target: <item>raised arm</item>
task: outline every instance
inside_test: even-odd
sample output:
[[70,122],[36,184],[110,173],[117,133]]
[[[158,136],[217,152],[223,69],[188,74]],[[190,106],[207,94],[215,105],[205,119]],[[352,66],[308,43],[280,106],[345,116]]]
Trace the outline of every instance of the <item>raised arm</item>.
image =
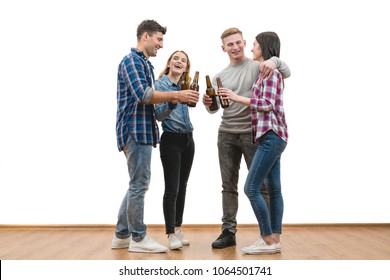
[[259,67],[260,72],[265,79],[269,78],[272,74],[273,70],[278,69],[284,79],[290,77],[291,73],[289,68],[287,64],[279,58],[275,56],[261,63]]
[[271,59],[276,65],[276,67],[280,73],[281,73],[283,78],[285,79],[289,77],[290,77],[291,73],[289,68],[287,64],[284,61],[277,57],[272,57]]

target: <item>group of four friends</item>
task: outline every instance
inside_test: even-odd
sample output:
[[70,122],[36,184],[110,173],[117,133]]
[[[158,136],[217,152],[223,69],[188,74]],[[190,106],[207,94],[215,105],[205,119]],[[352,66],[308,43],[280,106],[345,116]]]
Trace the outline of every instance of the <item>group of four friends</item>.
[[[191,63],[187,53],[179,50],[171,54],[164,69],[156,80],[149,58],[157,56],[157,51],[163,47],[163,38],[167,29],[154,20],[145,20],[137,27],[137,46],[119,63],[117,86],[117,115],[116,128],[118,149],[125,153],[130,179],[129,185],[119,210],[118,219],[112,243],[112,249],[126,248],[131,252],[159,253],[168,251],[168,248],[155,241],[147,234],[144,222],[144,198],[150,183],[150,172],[152,149],[160,142],[160,155],[164,172],[165,190],[163,200],[163,209],[169,248],[175,250],[191,243],[184,236],[182,227],[187,184],[189,178],[195,151],[195,144],[192,136],[193,128],[189,116],[188,103],[198,103],[199,93],[191,89],[181,90],[179,80],[189,78]],[[283,79],[290,76],[290,69],[280,58],[280,41],[276,32],[263,32],[257,35],[252,46],[253,59],[246,58],[244,50],[246,43],[239,28],[228,28],[221,34],[222,50],[228,54],[230,62],[227,67],[214,76],[213,85],[216,89],[215,77],[220,77],[224,87],[218,89],[218,95],[229,102],[229,107],[223,110],[222,119],[218,133],[218,146],[219,162],[222,181],[222,233],[212,244],[212,248],[223,248],[236,245],[238,198],[238,180],[241,159],[243,155],[249,171],[245,182],[244,191],[250,202],[258,222],[260,235],[255,243],[242,248],[242,253],[253,254],[269,254],[281,252],[280,236],[282,232],[283,203],[280,175],[280,159],[289,139],[283,106]],[[208,110],[213,100],[205,93],[201,100],[209,113],[217,112]],[[161,121],[163,132],[160,139],[157,121]]]

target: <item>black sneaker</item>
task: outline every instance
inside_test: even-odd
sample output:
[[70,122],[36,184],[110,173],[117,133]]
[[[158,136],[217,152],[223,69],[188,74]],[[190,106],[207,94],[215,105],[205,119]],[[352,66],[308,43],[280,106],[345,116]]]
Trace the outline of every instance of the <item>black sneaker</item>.
[[235,246],[236,244],[236,239],[235,234],[231,232],[227,229],[224,229],[222,233],[212,244],[212,248],[216,248],[220,249],[221,248],[225,248],[231,246]]

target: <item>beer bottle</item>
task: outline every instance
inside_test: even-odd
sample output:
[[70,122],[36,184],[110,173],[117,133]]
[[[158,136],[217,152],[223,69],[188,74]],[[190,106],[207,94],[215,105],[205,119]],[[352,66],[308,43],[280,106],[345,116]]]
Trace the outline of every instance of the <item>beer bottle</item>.
[[[199,72],[197,71],[196,70],[195,75],[191,84],[190,83],[190,87],[189,89],[193,90],[198,92],[199,90],[199,86],[198,82],[199,76]],[[188,103],[186,104],[190,107],[195,107],[196,105],[196,103]]]
[[206,75],[206,94],[212,99],[212,103],[209,107],[209,110],[212,111],[218,110],[219,106],[218,105],[214,88],[212,86],[209,75]]
[[[222,96],[218,95],[219,97],[220,103],[222,108],[226,108],[229,107],[229,101],[227,100],[222,99]],[[218,90],[223,87],[222,84],[220,77],[217,77],[216,80],[218,88]]]
[[187,78],[187,72],[183,72],[181,76],[180,81],[181,90],[185,90],[189,89]]

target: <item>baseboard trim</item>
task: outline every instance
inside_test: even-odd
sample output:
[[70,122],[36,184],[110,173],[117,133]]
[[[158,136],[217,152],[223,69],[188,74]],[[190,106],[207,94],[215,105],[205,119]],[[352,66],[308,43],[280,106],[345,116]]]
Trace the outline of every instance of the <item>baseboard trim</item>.
[[[15,229],[24,228],[28,229],[51,228],[56,229],[56,228],[79,229],[92,229],[96,228],[101,229],[108,228],[106,229],[115,228],[115,224],[0,224],[0,229]],[[283,224],[283,228],[306,227],[390,227],[390,223],[301,223],[297,224]],[[181,226],[184,228],[214,228],[219,229],[221,228],[221,224],[189,224]],[[257,224],[239,224],[237,228],[258,228]],[[146,227],[153,229],[157,229],[166,227],[162,224],[150,224]]]

